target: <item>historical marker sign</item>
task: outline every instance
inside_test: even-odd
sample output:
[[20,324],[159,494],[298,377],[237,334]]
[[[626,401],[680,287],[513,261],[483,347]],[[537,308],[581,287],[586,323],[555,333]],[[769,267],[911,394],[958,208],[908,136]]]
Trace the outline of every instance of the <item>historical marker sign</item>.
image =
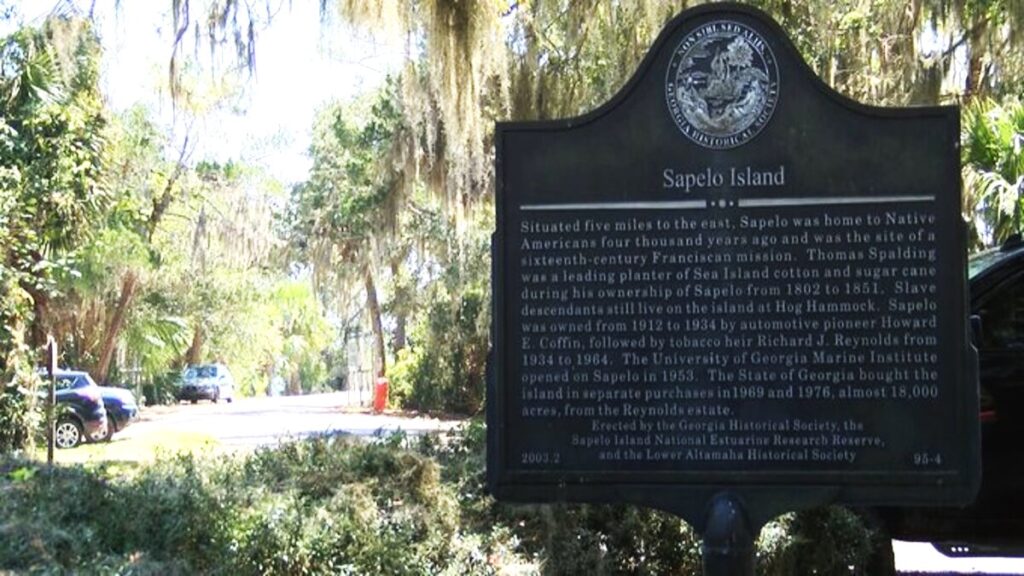
[[699,526],[709,496],[727,488],[748,500],[760,520],[789,508],[830,502],[910,504],[963,503],[972,499],[978,482],[977,372],[967,340],[964,236],[960,213],[957,108],[872,109],[837,95],[814,76],[779,27],[759,11],[735,5],[712,5],[685,12],[664,30],[630,83],[609,103],[584,117],[553,122],[503,123],[497,126],[497,227],[494,252],[495,354],[489,400],[489,479],[496,496],[516,500],[629,501],[679,512]]

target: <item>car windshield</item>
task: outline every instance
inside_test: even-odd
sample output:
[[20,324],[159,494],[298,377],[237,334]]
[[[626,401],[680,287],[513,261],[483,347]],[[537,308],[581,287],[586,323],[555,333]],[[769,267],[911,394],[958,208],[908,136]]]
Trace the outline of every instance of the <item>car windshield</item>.
[[188,369],[186,373],[186,379],[209,378],[213,378],[217,376],[217,371],[216,366],[196,366]]
[[[90,375],[84,372],[74,372],[70,373],[64,372],[58,372],[56,379],[56,389],[61,390],[77,389],[96,386]],[[45,370],[40,372],[44,378],[48,378],[47,373]]]
[[58,376],[56,379],[56,383],[55,388],[58,390],[68,390],[85,386],[86,384],[84,379],[77,379],[73,376]]

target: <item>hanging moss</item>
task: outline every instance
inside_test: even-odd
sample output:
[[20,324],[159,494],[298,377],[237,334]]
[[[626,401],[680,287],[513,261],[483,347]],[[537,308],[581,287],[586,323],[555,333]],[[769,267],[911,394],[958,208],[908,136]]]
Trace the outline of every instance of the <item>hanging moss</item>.
[[[397,137],[387,159],[406,193],[418,181],[443,200],[451,216],[459,221],[493,190],[492,133],[494,121],[555,118],[575,115],[601,104],[625,83],[669,17],[700,2],[681,0],[646,0],[642,2],[611,2],[594,0],[320,0],[321,16],[336,13],[345,21],[404,49],[407,63],[401,74],[400,107],[406,131]],[[751,0],[779,21],[813,69],[835,88],[857,100],[881,105],[931,104],[969,94],[985,94],[1000,90],[1014,91],[1024,68],[1024,49],[1014,41],[1024,25],[1024,4],[1013,0],[924,0],[909,2]],[[210,45],[233,44],[239,60],[252,67],[255,57],[253,30],[271,18],[256,6],[231,0],[206,0],[198,10],[187,0],[171,0],[179,45],[189,24],[202,22]],[[966,47],[970,62],[967,79],[954,75],[956,47]]]

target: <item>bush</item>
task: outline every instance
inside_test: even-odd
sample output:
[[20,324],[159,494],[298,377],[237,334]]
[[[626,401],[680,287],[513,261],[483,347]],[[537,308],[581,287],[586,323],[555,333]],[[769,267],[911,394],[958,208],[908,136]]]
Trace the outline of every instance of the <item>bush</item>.
[[[51,473],[37,463],[15,460],[0,461],[0,571],[142,574],[377,574],[400,575],[580,574],[687,575],[700,573],[699,539],[685,524],[669,514],[627,506],[581,505],[508,505],[495,502],[484,492],[484,427],[476,420],[452,434],[411,439],[398,435],[374,444],[334,436],[287,443],[247,455],[206,459],[185,455],[163,458],[116,478],[103,467],[56,467]],[[761,574],[849,574],[848,565],[861,566],[868,539],[857,517],[837,507],[782,517],[764,529],[758,545]]]
[[437,300],[430,304],[425,316],[413,329],[413,344],[409,350],[403,350],[389,373],[394,386],[396,401],[404,407],[412,409],[473,415],[482,411],[486,386],[484,378],[489,340],[487,329],[489,300],[481,291],[473,289],[447,300]]
[[759,557],[760,573],[769,576],[788,576],[794,574],[817,574],[822,576],[860,574],[872,576],[866,569],[873,553],[872,534],[858,516],[843,507],[833,506],[784,515],[763,527],[759,541]]
[[490,341],[490,226],[472,229],[467,239],[458,242],[453,236],[446,243],[445,265],[441,274],[423,290],[422,307],[417,309],[412,319],[407,350],[402,351],[389,372],[398,402],[405,408],[469,415],[476,415],[482,410],[485,393],[485,370]]
[[337,438],[319,438],[262,450],[244,457],[208,460],[187,456],[163,458],[126,478],[112,479],[103,468],[66,467],[48,474],[36,464],[10,461],[0,469],[0,570],[156,573],[289,574],[490,574],[491,549],[500,549],[502,558],[515,557],[507,532],[488,530],[480,535],[463,531],[458,498],[451,485],[442,481],[438,460],[391,443],[369,444]]
[[0,454],[7,453],[29,447],[40,430],[45,428],[40,402],[36,402],[34,397],[30,391],[16,385],[3,386],[0,382]]
[[[0,297],[0,455],[32,447],[35,438],[44,431],[43,403],[37,400],[36,392],[39,388],[41,380],[32,367],[32,351],[21,339],[15,325],[5,325],[3,321],[16,319],[11,310],[4,310],[4,306],[11,303]],[[0,270],[0,288],[12,288],[3,284],[2,279],[3,274]]]
[[142,389],[143,398],[138,399],[143,402],[148,406],[173,404],[177,402],[177,391],[181,381],[181,371],[168,371],[154,377],[150,382],[143,384]]
[[104,481],[81,468],[57,468],[48,473],[29,464],[16,462],[0,467],[0,471],[9,468],[3,475],[6,481],[0,483],[0,568],[23,570],[52,566],[71,567],[95,560],[98,526],[90,523],[89,519],[101,516],[106,494]]

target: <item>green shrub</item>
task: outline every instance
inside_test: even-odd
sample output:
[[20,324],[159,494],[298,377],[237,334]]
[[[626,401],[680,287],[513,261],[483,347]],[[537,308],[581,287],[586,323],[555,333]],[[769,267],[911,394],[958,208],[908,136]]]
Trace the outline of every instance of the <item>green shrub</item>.
[[411,409],[473,415],[482,411],[485,391],[485,365],[490,343],[490,242],[488,227],[473,227],[468,238],[459,241],[452,237],[447,239],[445,261],[441,274],[422,291],[422,303],[411,319],[407,351],[401,352],[389,373],[399,405]]
[[[2,357],[2,348],[0,348],[0,455],[32,447],[37,436],[41,435],[45,428],[42,402],[38,400],[36,393],[40,388],[42,381],[32,368],[31,354],[27,346],[19,343],[6,357]],[[0,325],[0,341],[8,327]],[[2,309],[0,311],[0,319],[3,319]],[[0,305],[4,304],[0,297]]]
[[4,385],[0,381],[0,454],[7,453],[29,447],[41,429],[45,428],[40,403],[36,402],[30,391],[17,385]]
[[102,516],[104,506],[108,499],[106,484],[101,478],[81,468],[56,468],[48,473],[25,463],[13,462],[0,468],[5,471],[0,479],[0,568],[27,570],[35,567],[58,566],[71,567],[93,561],[97,554],[97,525],[91,523],[91,519]]
[[208,571],[223,563],[231,540],[229,528],[245,501],[246,487],[238,476],[235,464],[229,460],[219,463],[201,460],[189,455],[180,455],[159,460],[155,464],[143,468],[131,481],[118,484],[108,510],[109,522],[103,526],[104,543],[111,552],[123,555],[142,550],[151,558],[164,562],[186,558],[190,567]]
[[181,379],[181,371],[168,371],[154,377],[151,381],[143,384],[142,389],[143,398],[138,399],[143,402],[148,406],[173,404],[177,402],[177,392]]
[[489,341],[487,328],[489,300],[480,289],[468,289],[458,295],[432,301],[423,317],[413,330],[411,349],[402,352],[389,373],[395,388],[395,396],[402,406],[416,410],[439,411],[471,415],[482,411],[485,389],[484,375]]
[[864,571],[872,555],[871,533],[864,525],[860,518],[845,508],[833,506],[783,515],[766,526],[762,531],[759,541],[759,559],[760,573],[769,576],[787,576],[795,574],[815,574],[823,576],[859,574],[871,575]]
[[[629,506],[569,505],[508,505],[495,502],[484,490],[484,428],[479,419],[448,435],[411,438],[397,435],[373,444],[342,437],[323,437],[287,443],[246,455],[208,459],[184,455],[165,457],[115,478],[104,467],[56,467],[51,473],[37,463],[15,460],[0,461],[0,571],[136,574],[308,574],[399,575],[582,574],[687,575],[700,573],[699,539],[682,521],[668,514]],[[782,517],[763,529],[758,547],[760,573],[768,575],[809,574],[848,574],[847,565],[860,566],[869,548],[867,534],[857,517],[837,507]]]
[[36,464],[10,461],[0,469],[0,570],[59,572],[68,571],[145,574],[452,574],[467,575],[495,573],[489,559],[496,557],[517,561],[509,532],[488,528],[483,534],[468,533],[462,521],[458,495],[451,485],[443,480],[440,462],[420,452],[403,449],[397,441],[371,444],[339,438],[318,438],[257,451],[252,455],[213,460],[184,456],[166,457],[115,480],[103,468],[59,467],[50,475]]

